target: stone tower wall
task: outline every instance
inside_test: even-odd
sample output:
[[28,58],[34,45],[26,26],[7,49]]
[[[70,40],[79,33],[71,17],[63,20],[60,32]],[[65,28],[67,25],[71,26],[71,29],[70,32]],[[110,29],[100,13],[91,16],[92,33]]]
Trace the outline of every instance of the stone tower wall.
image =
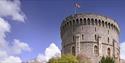
[[[103,56],[108,56],[108,49],[110,49],[110,56],[116,59],[117,63],[119,63],[120,48],[119,47],[119,34],[120,30],[116,22],[112,19],[108,17],[100,15],[95,14],[91,14],[82,13],[78,14],[77,14],[66,17],[62,23],[60,28],[61,32],[62,46],[62,54],[66,54],[71,53],[72,55],[72,47],[75,47],[75,55],[80,54],[78,53],[83,53],[88,56],[93,63],[98,63],[98,62],[101,58]],[[98,48],[98,54],[95,54],[94,51],[94,47],[97,46]],[[76,38],[78,35],[79,39],[77,40]]]

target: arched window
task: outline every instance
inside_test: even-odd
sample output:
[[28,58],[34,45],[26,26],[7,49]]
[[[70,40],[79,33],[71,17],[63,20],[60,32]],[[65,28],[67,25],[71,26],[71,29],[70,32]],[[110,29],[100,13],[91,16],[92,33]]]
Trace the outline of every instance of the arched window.
[[67,22],[67,26],[69,26],[69,22]]
[[108,48],[107,51],[108,56],[110,56],[111,52],[110,48]]
[[113,29],[113,24],[111,24],[111,29]]
[[75,36],[73,36],[73,41],[75,41]]
[[110,23],[108,23],[108,26],[110,30]]
[[97,19],[95,19],[95,24],[98,25],[97,23]]
[[97,40],[97,35],[95,35],[95,40]]
[[101,26],[101,20],[99,20],[99,26]]
[[75,55],[75,48],[76,47],[72,46],[72,55],[76,56]]
[[84,25],[86,25],[86,18],[84,18]]
[[73,20],[73,24],[75,24],[75,20]]
[[90,25],[90,19],[89,18],[87,19],[88,25]]
[[107,22],[105,22],[105,25],[107,29]]
[[108,38],[108,44],[109,42],[109,36]]
[[82,24],[82,18],[80,18],[80,24]]
[[102,25],[104,28],[104,21],[102,21]]
[[84,40],[84,35],[82,33],[82,40]]
[[92,25],[94,25],[94,19],[93,18],[91,19]]
[[69,22],[71,26],[72,24],[71,20],[70,22]]
[[94,48],[94,54],[97,55],[98,55],[99,49],[98,51],[98,46],[95,45]]
[[79,20],[77,19],[76,18],[76,23],[79,24]]

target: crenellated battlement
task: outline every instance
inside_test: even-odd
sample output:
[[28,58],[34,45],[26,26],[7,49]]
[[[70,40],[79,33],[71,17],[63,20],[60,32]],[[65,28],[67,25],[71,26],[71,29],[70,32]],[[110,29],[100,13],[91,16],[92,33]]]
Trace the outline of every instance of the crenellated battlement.
[[95,14],[87,13],[88,14],[84,13],[79,13],[81,14],[77,14],[69,16],[63,20],[63,21],[61,25],[61,29],[66,30],[66,28],[74,25],[90,25],[104,27],[109,29],[116,30],[119,34],[120,30],[118,24],[112,19],[105,16]]

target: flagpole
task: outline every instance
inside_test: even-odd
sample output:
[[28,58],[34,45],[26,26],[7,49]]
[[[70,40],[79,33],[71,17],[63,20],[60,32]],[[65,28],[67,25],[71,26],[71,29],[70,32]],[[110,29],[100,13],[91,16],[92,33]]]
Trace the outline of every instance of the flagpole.
[[75,7],[74,13],[76,14],[77,13],[77,9],[81,8],[80,7],[80,4],[76,2],[75,1],[75,5],[74,9]]
[[76,15],[77,8],[75,6],[75,10],[74,12]]
[[77,11],[77,5],[76,5],[78,1],[79,0],[75,0],[74,5],[74,12],[76,15]]

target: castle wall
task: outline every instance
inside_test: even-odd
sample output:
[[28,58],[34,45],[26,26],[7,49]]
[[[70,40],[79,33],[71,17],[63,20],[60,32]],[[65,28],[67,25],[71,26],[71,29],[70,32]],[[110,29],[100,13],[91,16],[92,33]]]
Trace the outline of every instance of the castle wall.
[[[60,28],[61,32],[62,46],[62,53],[65,54],[71,53],[72,55],[72,47],[75,47],[75,52],[76,56],[79,52],[77,51],[78,47],[76,39],[77,34],[79,37],[79,41],[80,45],[79,46],[80,52],[81,52],[88,56],[93,63],[97,63],[100,59],[103,56],[107,56],[109,55],[108,51],[110,51],[110,56],[117,59],[118,61],[120,53],[119,48],[120,50],[119,45],[119,33],[120,31],[118,26],[116,22],[110,18],[106,17],[107,16],[102,16],[94,14],[78,14],[70,16],[65,19],[64,20]],[[98,54],[95,54],[94,51],[94,47],[97,46],[98,48]],[[120,61],[116,62],[119,63],[119,62]],[[99,37],[101,38],[98,38]]]

